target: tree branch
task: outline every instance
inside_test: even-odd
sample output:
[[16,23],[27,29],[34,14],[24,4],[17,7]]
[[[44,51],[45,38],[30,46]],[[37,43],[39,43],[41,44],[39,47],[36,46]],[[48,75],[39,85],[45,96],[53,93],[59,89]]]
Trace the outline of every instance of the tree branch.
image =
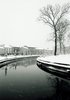
[[50,14],[49,13],[48,7],[47,10],[44,6],[43,10],[40,10],[40,11],[42,15],[43,16],[47,16],[45,17],[49,18],[53,25],[54,25],[54,21],[52,19]]
[[55,18],[52,6],[49,7],[53,18],[54,20]]
[[44,17],[40,16],[40,20],[44,21],[42,22],[49,24],[52,28],[53,26],[53,25],[49,20]]

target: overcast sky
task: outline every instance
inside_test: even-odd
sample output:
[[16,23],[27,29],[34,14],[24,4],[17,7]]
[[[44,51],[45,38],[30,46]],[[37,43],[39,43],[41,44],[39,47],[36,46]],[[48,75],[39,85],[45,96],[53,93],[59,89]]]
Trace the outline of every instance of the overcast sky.
[[39,9],[47,5],[48,4],[61,4],[69,2],[70,0],[0,0],[0,44],[12,45],[17,46],[22,46],[26,45],[31,46],[42,48],[50,48],[52,43],[49,44],[47,41],[47,39],[49,36],[49,34],[51,31],[49,27],[41,22],[40,22],[36,19],[38,18],[40,14]]

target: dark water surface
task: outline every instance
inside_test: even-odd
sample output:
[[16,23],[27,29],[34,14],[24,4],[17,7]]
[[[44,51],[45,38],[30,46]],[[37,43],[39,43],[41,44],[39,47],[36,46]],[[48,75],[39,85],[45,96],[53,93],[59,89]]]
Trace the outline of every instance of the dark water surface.
[[30,58],[24,59],[26,60],[16,62],[3,67],[0,70],[0,100],[70,100],[70,83],[69,81],[65,81],[59,78],[58,78],[55,76],[43,71],[44,70],[39,69],[37,65],[36,64],[36,58]]

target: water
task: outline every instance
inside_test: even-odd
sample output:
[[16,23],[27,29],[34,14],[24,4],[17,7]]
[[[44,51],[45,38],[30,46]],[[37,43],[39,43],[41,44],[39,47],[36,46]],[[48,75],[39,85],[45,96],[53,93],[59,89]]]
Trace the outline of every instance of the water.
[[70,83],[69,81],[65,81],[61,79],[56,77],[56,76],[50,74],[38,68],[38,66],[36,64],[36,58],[31,58],[29,59],[29,58],[27,59],[13,63],[3,67],[0,70],[0,100],[7,100],[5,99],[10,100],[70,100]]

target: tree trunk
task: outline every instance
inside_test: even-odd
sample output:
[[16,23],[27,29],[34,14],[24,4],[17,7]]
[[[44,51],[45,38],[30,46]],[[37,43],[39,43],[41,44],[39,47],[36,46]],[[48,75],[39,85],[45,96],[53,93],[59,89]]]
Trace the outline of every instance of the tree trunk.
[[62,51],[62,45],[61,40],[59,41],[60,45],[60,55]]
[[65,55],[65,47],[63,43],[63,52]]
[[57,36],[56,29],[54,27],[55,31],[55,44],[54,51],[54,55],[57,55]]

